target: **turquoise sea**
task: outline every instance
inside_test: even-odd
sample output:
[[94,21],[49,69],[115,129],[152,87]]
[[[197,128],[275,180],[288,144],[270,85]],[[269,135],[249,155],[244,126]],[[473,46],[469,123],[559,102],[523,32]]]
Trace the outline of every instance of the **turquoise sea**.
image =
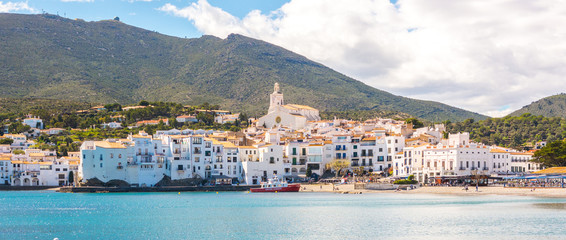
[[242,192],[198,193],[116,193],[82,194],[59,193],[48,191],[0,192],[0,239],[186,239],[543,239],[566,239],[566,199],[555,199],[512,196],[459,196],[404,194],[378,194],[344,195],[329,193],[278,193],[254,194]]

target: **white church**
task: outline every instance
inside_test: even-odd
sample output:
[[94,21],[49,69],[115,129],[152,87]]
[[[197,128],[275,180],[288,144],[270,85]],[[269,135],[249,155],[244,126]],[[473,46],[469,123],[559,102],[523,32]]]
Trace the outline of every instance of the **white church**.
[[319,111],[316,109],[305,105],[289,104],[285,105],[283,96],[278,83],[275,83],[274,92],[270,96],[270,106],[267,115],[264,116],[258,119],[257,126],[263,126],[267,128],[272,128],[275,126],[286,127],[292,129],[300,129],[305,127],[308,121],[320,121]]

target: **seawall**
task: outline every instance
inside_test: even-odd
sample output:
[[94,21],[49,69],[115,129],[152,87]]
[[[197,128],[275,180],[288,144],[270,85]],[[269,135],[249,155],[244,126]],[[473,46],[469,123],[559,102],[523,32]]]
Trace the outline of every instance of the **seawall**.
[[229,191],[248,191],[252,188],[260,187],[257,185],[242,185],[238,186],[224,185],[218,185],[216,186],[178,186],[156,187],[63,187],[59,189],[59,192],[76,193],[85,193],[118,192],[189,192],[193,191],[198,192],[206,192]]
[[50,189],[59,188],[56,186],[16,186],[4,185],[0,185],[0,191],[25,191],[42,190],[46,190]]

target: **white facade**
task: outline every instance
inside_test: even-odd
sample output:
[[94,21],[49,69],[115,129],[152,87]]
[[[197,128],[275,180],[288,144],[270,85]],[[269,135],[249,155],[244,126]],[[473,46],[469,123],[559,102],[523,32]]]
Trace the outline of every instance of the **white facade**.
[[319,112],[318,110],[308,106],[293,104],[284,105],[284,100],[278,83],[275,83],[274,92],[270,96],[270,106],[268,112],[268,114],[258,119],[256,126],[263,126],[267,128],[279,127],[284,126],[293,129],[301,129],[306,127],[307,121],[316,121],[320,120]]
[[[276,177],[280,179],[284,179],[287,177],[291,177],[291,165],[288,161],[283,159],[283,146],[267,144],[262,146],[257,146],[257,154],[251,154],[243,157],[244,161],[241,163],[244,170],[244,178],[246,183],[251,184],[258,184],[262,181]],[[253,157],[257,155],[257,159]]]
[[119,122],[111,122],[109,123],[104,123],[102,124],[102,128],[108,128],[113,129],[122,128],[122,124]]
[[27,125],[33,128],[43,129],[44,127],[42,120],[38,117],[29,117],[24,119],[23,122],[24,125]]

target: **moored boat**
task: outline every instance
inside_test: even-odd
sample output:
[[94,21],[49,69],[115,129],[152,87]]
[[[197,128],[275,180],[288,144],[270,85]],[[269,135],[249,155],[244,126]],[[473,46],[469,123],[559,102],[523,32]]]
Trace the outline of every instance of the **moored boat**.
[[285,181],[280,181],[277,179],[270,179],[266,182],[261,182],[261,187],[259,188],[253,188],[249,190],[252,192],[298,192],[300,189],[300,184],[296,183],[297,184],[289,184]]

